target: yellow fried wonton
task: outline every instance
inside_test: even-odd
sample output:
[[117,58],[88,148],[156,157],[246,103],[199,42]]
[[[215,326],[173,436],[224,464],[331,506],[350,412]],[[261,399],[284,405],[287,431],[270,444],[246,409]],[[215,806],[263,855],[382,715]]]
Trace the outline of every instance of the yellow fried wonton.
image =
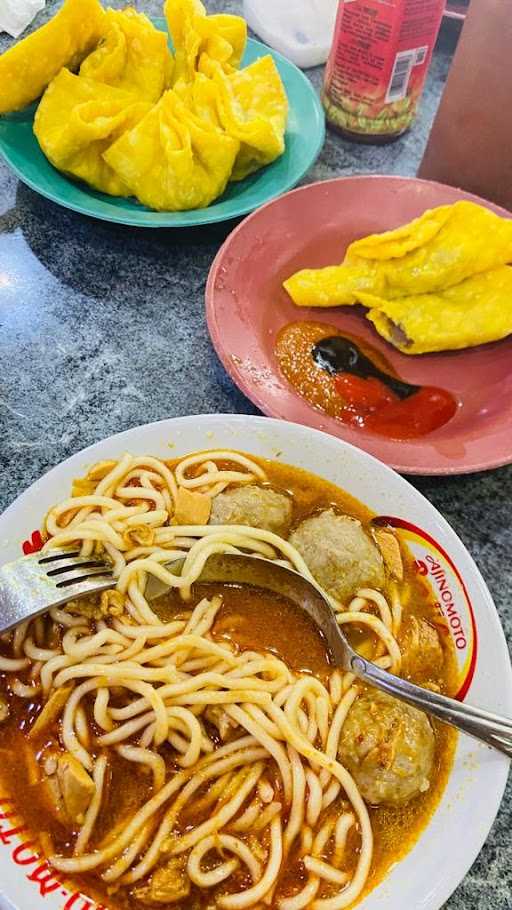
[[218,114],[222,125],[228,134],[238,139],[241,144],[231,179],[235,181],[241,180],[258,169],[272,162],[285,151],[285,134],[288,112],[288,102],[286,93],[273,58],[268,55],[258,59],[248,67],[227,76],[218,63],[211,61],[202,63],[202,70],[211,77],[217,89]]
[[65,0],[64,4],[53,19],[0,56],[0,114],[19,110],[38,98],[56,74],[65,66],[74,69],[97,44],[103,34],[105,23],[105,14],[98,0]]
[[469,201],[462,201],[427,211],[419,218],[396,230],[370,236],[354,242],[349,247],[343,264],[322,269],[307,269],[297,272],[283,284],[297,306],[337,306],[361,302],[361,293],[368,293],[388,299],[409,295],[436,293],[487,270],[512,262],[512,220],[502,218],[485,208]]
[[372,309],[366,315],[381,335],[404,353],[419,354],[437,351],[460,349],[499,340],[512,333],[512,267],[506,265],[471,277],[460,283],[437,293],[416,295],[387,300],[370,295],[361,294],[361,302]]
[[80,74],[103,83],[132,92],[140,99],[154,103],[158,100],[169,85],[173,64],[173,58],[168,48],[167,37],[164,33],[156,29],[146,16],[130,8],[123,11],[118,11],[110,9],[106,11],[106,28],[105,37],[96,50],[85,59],[80,68]]
[[61,171],[83,180],[96,189],[115,196],[130,196],[130,190],[104,160],[101,154],[123,133],[135,126],[151,107],[148,103],[139,101],[130,93],[71,73],[64,68],[48,87],[39,105],[34,122],[34,131],[43,152],[53,165]]
[[176,55],[175,64],[174,81],[182,80],[189,82],[193,80],[195,72],[199,69],[200,61],[205,58],[217,61],[226,72],[231,72],[239,66],[246,46],[247,34],[246,22],[241,17],[225,14],[208,16],[204,6],[200,0],[166,0],[164,8]]
[[230,176],[239,147],[239,142],[211,125],[206,124],[188,109],[176,92],[170,89],[142,120],[104,153],[104,160],[142,203],[155,210],[177,211],[206,207],[223,192]]

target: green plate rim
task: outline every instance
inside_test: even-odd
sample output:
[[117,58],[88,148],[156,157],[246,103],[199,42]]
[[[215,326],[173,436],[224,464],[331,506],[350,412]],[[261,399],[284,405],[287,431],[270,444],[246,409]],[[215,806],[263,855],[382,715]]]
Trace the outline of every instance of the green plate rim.
[[[91,203],[78,203],[64,199],[57,193],[42,188],[21,169],[11,161],[0,135],[0,156],[20,181],[41,196],[64,208],[101,221],[135,227],[164,228],[186,228],[224,222],[241,218],[268,202],[287,192],[299,183],[317,159],[325,143],[325,117],[319,96],[307,76],[294,64],[281,54],[256,39],[248,38],[247,47],[263,55],[270,53],[277,63],[293,72],[311,102],[316,124],[308,123],[308,133],[315,131],[317,138],[315,143],[311,145],[311,153],[306,164],[295,171],[274,191],[263,194],[257,202],[252,201],[239,204],[233,203],[232,211],[225,212],[216,211],[216,202],[204,209],[197,209],[181,212],[156,212],[141,206],[139,211],[124,211],[120,208],[118,215],[114,209],[108,213],[97,211],[94,202],[96,197],[90,196]],[[153,17],[152,22],[159,30],[167,31],[165,19],[160,17]],[[97,193],[98,197],[109,203],[110,197],[106,194]]]

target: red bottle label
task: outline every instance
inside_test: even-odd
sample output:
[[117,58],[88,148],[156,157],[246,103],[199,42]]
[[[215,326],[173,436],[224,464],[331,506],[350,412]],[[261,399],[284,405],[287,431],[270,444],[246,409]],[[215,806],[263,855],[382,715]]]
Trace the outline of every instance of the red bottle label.
[[414,118],[418,101],[422,91],[442,17],[445,0],[340,0],[333,45],[326,71],[324,97],[328,118],[335,124],[352,132],[369,135],[390,135],[401,132],[409,126]]

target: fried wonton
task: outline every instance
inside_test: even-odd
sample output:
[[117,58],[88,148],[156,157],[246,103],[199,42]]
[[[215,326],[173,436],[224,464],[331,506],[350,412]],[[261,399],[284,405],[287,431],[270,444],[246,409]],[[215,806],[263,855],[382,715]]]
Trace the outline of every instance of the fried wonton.
[[239,147],[239,142],[213,126],[206,124],[190,111],[175,91],[169,90],[136,127],[123,135],[104,155],[104,160],[142,203],[155,210],[175,211],[206,207],[223,192],[230,176]]
[[241,17],[225,14],[207,16],[204,5],[198,0],[167,0],[164,7],[169,29],[173,42],[176,58],[174,77],[175,82],[182,80],[190,82],[200,67],[201,60],[210,59],[218,62],[226,73],[233,72],[240,64],[246,46],[247,34],[246,22]]
[[104,40],[83,62],[79,74],[95,80],[133,93],[141,100],[156,103],[169,85],[173,64],[173,59],[168,47],[166,34],[156,29],[146,16],[131,9],[120,11],[109,9],[106,13],[106,28]]
[[38,98],[53,78],[64,65],[74,70],[98,43],[104,32],[105,14],[98,0],[66,0],[61,9],[50,21],[0,56],[0,114],[19,110]]
[[436,351],[460,349],[499,340],[512,333],[512,266],[503,266],[471,277],[460,283],[437,293],[415,295],[388,300],[361,293],[361,303],[371,308],[366,317],[375,325],[379,334],[405,354],[419,354]]
[[248,67],[227,76],[216,61],[203,62],[202,69],[213,81],[217,90],[217,108],[221,123],[226,132],[240,141],[240,149],[231,178],[234,182],[239,181],[260,168],[270,163],[283,154],[285,147],[285,134],[288,112],[288,102],[285,90],[273,58],[269,55],[258,59]]
[[213,81],[201,73],[197,73],[191,83],[185,83],[182,79],[174,86],[174,91],[190,112],[200,119],[205,127],[217,130],[224,131],[220,117],[218,99],[218,89]]
[[472,276],[512,262],[512,220],[502,218],[485,208],[469,201],[460,202],[427,211],[419,218],[396,230],[370,236],[354,242],[349,247],[343,264],[322,269],[306,269],[296,273],[283,284],[297,306],[337,306],[360,302],[360,292],[368,293],[388,299],[409,295],[436,293],[459,283]]
[[103,159],[102,153],[126,131],[134,127],[151,108],[148,103],[139,101],[130,93],[70,73],[64,68],[48,87],[39,105],[34,122],[34,131],[42,150],[51,163],[59,170],[85,181],[94,188],[114,196],[129,196],[131,191]]

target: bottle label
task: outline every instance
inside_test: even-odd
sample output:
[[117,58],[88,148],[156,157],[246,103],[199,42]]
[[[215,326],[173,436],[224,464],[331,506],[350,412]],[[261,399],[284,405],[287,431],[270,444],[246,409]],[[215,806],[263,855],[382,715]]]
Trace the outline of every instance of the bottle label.
[[423,87],[444,8],[444,0],[340,0],[334,40],[326,71],[324,99],[328,117],[336,124],[355,133],[381,135],[399,133],[408,127],[414,118],[419,98]]

